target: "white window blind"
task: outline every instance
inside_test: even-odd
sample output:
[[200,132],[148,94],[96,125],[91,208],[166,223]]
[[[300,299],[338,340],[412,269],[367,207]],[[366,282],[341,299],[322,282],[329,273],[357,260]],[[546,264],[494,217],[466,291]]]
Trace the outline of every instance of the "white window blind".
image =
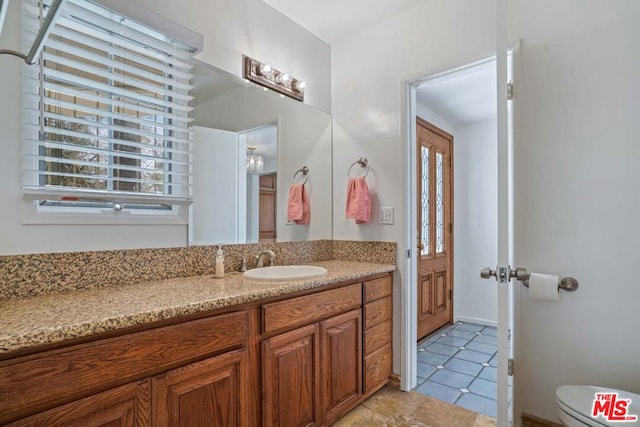
[[[39,65],[24,68],[24,197],[39,200],[86,200],[173,205],[190,203],[190,159],[189,106],[192,74],[190,62],[195,48],[92,2],[84,0],[66,0],[46,42]],[[47,11],[47,1],[24,0],[24,39],[31,40]]]

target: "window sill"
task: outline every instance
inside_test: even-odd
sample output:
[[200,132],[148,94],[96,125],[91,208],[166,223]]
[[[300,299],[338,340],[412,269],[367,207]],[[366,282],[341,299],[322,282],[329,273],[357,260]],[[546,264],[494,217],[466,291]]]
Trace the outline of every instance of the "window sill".
[[25,225],[188,225],[188,215],[187,217],[188,208],[184,207],[177,207],[173,211],[162,214],[150,214],[142,212],[132,213],[128,211],[124,211],[116,212],[110,209],[103,209],[98,212],[93,213],[81,212],[76,213],[70,212],[67,208],[63,211],[54,213],[48,212],[42,212],[38,210],[37,202],[27,201],[23,201],[22,206],[22,224]]

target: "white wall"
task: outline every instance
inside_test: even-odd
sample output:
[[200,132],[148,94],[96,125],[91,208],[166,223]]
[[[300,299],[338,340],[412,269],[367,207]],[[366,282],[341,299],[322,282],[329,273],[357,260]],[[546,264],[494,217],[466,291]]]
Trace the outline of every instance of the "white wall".
[[[401,321],[400,301],[401,289],[407,286],[405,269],[404,248],[413,247],[405,239],[405,164],[404,145],[401,135],[404,80],[463,65],[495,54],[496,27],[494,2],[490,0],[434,0],[383,22],[332,46],[334,137],[334,239],[351,239],[397,241],[399,245],[394,291],[394,371],[399,373],[403,350],[400,345]],[[372,170],[367,179],[379,200],[374,206],[395,206],[395,224],[390,226],[374,223],[359,226],[345,219],[344,212],[348,166],[361,156],[368,158]]]
[[239,165],[238,135],[236,133],[217,129],[212,129],[201,127],[194,127],[193,163],[193,194],[194,202],[191,206],[190,235],[190,244],[201,244],[210,245],[218,243],[238,243],[239,199],[246,199],[246,185],[238,185]]
[[[307,81],[306,102],[325,110],[330,111],[330,47],[307,31],[260,0],[217,0],[213,1],[195,0],[177,2],[172,0],[133,0],[138,4],[205,35],[205,48],[198,58],[241,76],[241,56],[245,54],[271,63]],[[7,254],[152,247],[184,246],[187,242],[187,224],[161,225],[88,225],[82,226],[22,225],[22,167],[21,86],[21,61],[14,56],[0,55],[0,61],[0,127],[2,134],[0,138],[3,154],[0,160],[0,198],[5,206],[0,212],[0,254]],[[10,5],[0,41],[1,48],[20,50],[21,1],[12,1]]]
[[482,280],[479,275],[480,269],[487,266],[494,267],[497,262],[497,126],[496,118],[478,123],[457,126],[455,131],[453,164],[454,170],[454,311],[455,320],[468,321],[495,326],[497,321],[497,287],[494,281]]
[[527,290],[519,285],[516,309],[516,371],[515,394],[516,414],[523,411],[549,419],[555,419],[554,389],[561,384],[598,384],[640,393],[640,342],[638,338],[640,290],[636,278],[640,232],[640,198],[638,194],[640,147],[638,140],[640,133],[640,58],[638,54],[640,3],[636,0],[607,1],[603,0],[511,0],[509,21],[510,37],[522,39],[520,57],[516,63],[514,164],[515,174],[515,263],[534,271],[573,276],[579,280],[580,288],[573,294],[562,292],[560,302],[533,301],[527,298]]
[[[640,342],[636,338],[639,321],[640,288],[634,283],[640,212],[640,197],[636,197],[640,173],[636,164],[640,154],[638,112],[640,108],[640,56],[636,55],[639,36],[640,3],[634,0],[548,0],[544,1],[510,0],[509,31],[510,40],[523,39],[516,77],[516,115],[514,151],[515,185],[515,264],[531,270],[576,276],[582,287],[575,294],[563,294],[559,303],[528,301],[524,287],[516,287],[516,371],[514,395],[516,424],[521,411],[556,420],[554,388],[565,383],[595,383],[640,392]],[[397,240],[401,249],[410,246],[405,240],[402,207],[404,203],[404,163],[401,143],[402,79],[451,67],[490,55],[495,45],[494,2],[434,1],[333,45],[333,84],[335,196],[334,235],[338,238]],[[339,172],[363,154],[370,159],[381,204],[398,207],[395,226],[357,226],[343,219],[345,176]],[[403,256],[399,255],[396,276],[394,334],[400,336],[399,290],[406,285]],[[398,372],[401,351],[395,339],[394,370]]]

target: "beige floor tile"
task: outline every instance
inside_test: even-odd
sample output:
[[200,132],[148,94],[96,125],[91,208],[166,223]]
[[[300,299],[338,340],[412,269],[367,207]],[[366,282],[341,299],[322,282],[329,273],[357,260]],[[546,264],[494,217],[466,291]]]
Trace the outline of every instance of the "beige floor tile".
[[335,427],[364,427],[368,426],[375,427],[386,427],[389,418],[384,416],[361,405],[351,411],[335,423],[332,425]]
[[362,404],[364,406],[388,417],[396,415],[411,415],[425,400],[426,396],[413,392],[405,392],[385,387]]
[[493,418],[479,414],[457,406],[428,397],[416,392],[404,392],[385,387],[366,401],[339,420],[333,426],[342,427],[495,427],[497,421]]
[[498,424],[497,423],[496,419],[482,414],[479,414],[477,418],[474,423],[473,427],[494,427]]
[[426,397],[427,400],[414,411],[411,416],[418,420],[437,427],[473,427],[478,414],[460,407],[434,399]]

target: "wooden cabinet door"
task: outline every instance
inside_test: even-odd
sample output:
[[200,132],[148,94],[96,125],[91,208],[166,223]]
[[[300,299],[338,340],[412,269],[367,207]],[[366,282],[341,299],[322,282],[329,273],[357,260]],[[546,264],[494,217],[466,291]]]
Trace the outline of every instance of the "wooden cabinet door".
[[240,386],[243,362],[243,351],[232,351],[209,359],[179,368],[156,377],[152,379],[153,393],[153,406],[154,426],[161,427],[221,427],[225,426],[234,427],[240,425],[241,405]]
[[259,242],[264,243],[275,242],[277,237],[276,223],[277,197],[276,173],[268,175],[260,175],[259,205]]
[[295,427],[320,425],[320,408],[319,345],[319,324],[312,324],[274,337],[263,341],[263,425],[268,426]]
[[362,319],[361,310],[356,310],[322,321],[320,325],[321,349],[321,374],[323,381],[323,390],[322,388],[324,418],[324,422],[332,422],[355,404],[362,394]]
[[15,422],[7,425],[14,427],[50,427],[54,426],[77,427],[150,427],[151,388],[149,379],[135,383],[129,384],[76,401]]

